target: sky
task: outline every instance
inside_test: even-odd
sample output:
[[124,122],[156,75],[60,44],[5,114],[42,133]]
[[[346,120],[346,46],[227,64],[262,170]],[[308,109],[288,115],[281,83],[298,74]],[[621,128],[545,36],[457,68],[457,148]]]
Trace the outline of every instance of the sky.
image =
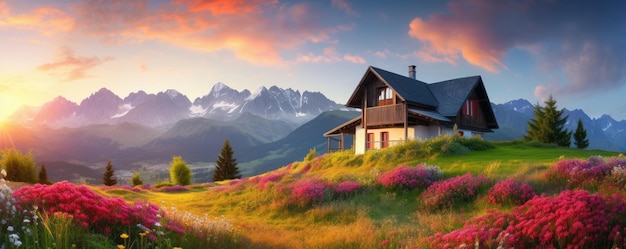
[[626,14],[626,1],[544,0],[361,1],[352,0],[303,1],[257,0],[182,0],[160,1],[130,0],[80,0],[76,1],[0,0],[0,120],[8,117],[23,105],[39,106],[60,96],[77,103],[104,87],[124,98],[130,93],[142,90],[152,94],[174,88],[192,100],[207,94],[218,81],[240,91],[273,86],[319,92],[344,105],[370,65],[407,76],[409,65],[417,65],[417,79],[430,83],[467,76],[482,75],[490,100],[497,104],[523,98],[534,104],[541,103],[552,94],[559,108],[582,109],[594,119],[607,114],[618,120],[626,119]]

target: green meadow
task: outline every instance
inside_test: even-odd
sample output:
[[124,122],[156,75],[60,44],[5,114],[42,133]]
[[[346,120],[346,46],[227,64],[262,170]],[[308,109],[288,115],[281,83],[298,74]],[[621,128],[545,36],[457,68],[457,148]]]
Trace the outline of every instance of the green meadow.
[[[545,173],[558,161],[564,159],[578,159],[585,160],[591,156],[618,157],[619,153],[602,151],[571,149],[531,142],[514,141],[510,142],[491,143],[475,139],[461,139],[445,137],[431,140],[410,142],[406,144],[385,149],[369,151],[362,155],[356,155],[351,151],[338,152],[319,156],[313,151],[304,159],[259,176],[207,184],[195,183],[182,191],[170,192],[151,190],[132,191],[124,188],[110,188],[90,187],[97,192],[108,197],[121,197],[127,201],[146,200],[168,210],[176,210],[217,220],[225,220],[232,224],[231,232],[239,238],[237,245],[242,248],[428,248],[427,238],[437,233],[447,233],[462,227],[467,220],[483,215],[494,208],[503,212],[511,211],[513,205],[493,205],[487,201],[486,190],[480,190],[478,197],[446,209],[434,210],[428,209],[420,199],[425,189],[389,188],[382,187],[377,181],[377,177],[400,166],[437,166],[443,174],[443,180],[469,173],[486,176],[493,183],[509,177],[534,187],[538,194],[555,195],[568,186],[548,180]],[[359,187],[345,192],[332,192],[329,188],[338,191],[346,182]],[[304,185],[306,191],[324,191],[320,193],[297,192]],[[316,197],[302,200],[298,194]],[[589,191],[598,191],[596,187],[590,186]]]

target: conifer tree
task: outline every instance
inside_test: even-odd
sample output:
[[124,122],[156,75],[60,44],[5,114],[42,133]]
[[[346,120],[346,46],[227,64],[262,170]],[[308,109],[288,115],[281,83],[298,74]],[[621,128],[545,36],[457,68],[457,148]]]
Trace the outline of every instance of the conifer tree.
[[43,184],[49,185],[53,183],[48,179],[47,170],[44,163],[42,165],[39,172],[38,177],[38,183]]
[[111,161],[108,161],[106,167],[103,177],[103,181],[104,185],[109,186],[113,186],[117,184],[117,180],[114,175],[115,175]]
[[217,159],[216,163],[216,167],[213,176],[213,181],[220,181],[230,179],[234,179],[241,178],[241,175],[237,166],[237,162],[233,155],[234,153],[228,139],[226,139],[221,150],[220,154]]
[[587,134],[582,122],[580,118],[577,124],[577,128],[574,134],[573,133],[574,139],[574,143],[578,149],[584,149],[588,147],[589,145],[589,141],[587,138]]
[[535,106],[534,111],[535,118],[530,120],[528,123],[528,128],[527,135],[523,136],[525,141],[538,141],[544,143],[552,143],[564,147],[570,147],[572,133],[563,127],[567,121],[568,116],[562,117],[563,113],[563,110],[557,110],[556,102],[551,95],[548,100],[544,102],[545,106],[543,107],[538,104]]
[[170,164],[171,166],[169,170],[171,181],[174,184],[183,186],[191,184],[192,175],[191,170],[181,156],[175,156]]

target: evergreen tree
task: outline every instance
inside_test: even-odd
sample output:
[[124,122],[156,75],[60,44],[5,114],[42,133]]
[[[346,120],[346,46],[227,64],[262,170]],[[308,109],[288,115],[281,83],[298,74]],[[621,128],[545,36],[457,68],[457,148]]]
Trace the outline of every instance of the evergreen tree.
[[236,160],[233,155],[234,153],[228,139],[226,139],[221,150],[220,154],[217,159],[216,163],[216,167],[213,176],[213,181],[220,181],[230,179],[234,179],[241,178],[241,173],[240,175]]
[[587,133],[585,129],[581,120],[582,119],[579,119],[577,124],[577,128],[574,134],[573,135],[574,139],[574,143],[578,149],[584,149],[588,147],[589,145],[589,141],[587,138]]
[[105,172],[103,176],[103,181],[104,185],[109,186],[113,186],[117,184],[117,180],[114,175],[115,175],[111,161],[108,161],[106,167]]
[[143,185],[143,182],[140,176],[139,172],[135,171],[131,177],[131,183],[133,187],[141,185]]
[[45,165],[46,164],[42,164],[42,165],[39,172],[38,177],[38,183],[43,184],[49,185],[53,183],[48,179],[47,171]]
[[552,143],[564,147],[570,147],[572,133],[563,127],[567,121],[568,116],[562,117],[563,113],[563,110],[557,110],[556,102],[551,95],[548,100],[544,102],[546,106],[535,105],[534,112],[535,118],[530,120],[528,123],[528,128],[527,135],[523,136],[525,141],[538,141],[544,143]]
[[192,175],[190,168],[186,164],[186,163],[181,156],[175,156],[170,164],[171,166],[169,170],[171,181],[174,185],[179,185],[183,186],[191,184]]
[[20,182],[37,183],[37,177],[35,167],[35,162],[33,157],[31,153],[25,154],[21,153],[20,151],[14,148],[13,148],[0,151],[0,168],[7,170],[7,175],[6,180],[11,181]]

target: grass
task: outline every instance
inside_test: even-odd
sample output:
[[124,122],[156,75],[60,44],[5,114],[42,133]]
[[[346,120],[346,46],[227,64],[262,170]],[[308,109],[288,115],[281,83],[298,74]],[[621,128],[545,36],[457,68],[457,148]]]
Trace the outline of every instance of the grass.
[[[531,184],[540,193],[555,194],[564,187],[547,181],[543,174],[557,161],[563,158],[586,158],[597,155],[608,157],[620,155],[613,152],[581,150],[519,142],[496,143],[494,148],[468,152],[454,143],[476,143],[480,145],[481,141],[460,141],[456,138],[445,137],[426,141],[413,141],[407,144],[381,150],[369,151],[363,155],[355,155],[350,151],[322,155],[312,159],[293,163],[272,172],[240,180],[224,181],[213,184],[196,184],[181,192],[163,192],[150,190],[134,191],[121,188],[92,187],[96,192],[109,197],[121,197],[128,201],[146,200],[167,209],[181,210],[197,216],[228,220],[242,239],[238,245],[247,248],[396,248],[427,247],[425,238],[436,233],[446,233],[462,227],[465,221],[484,214],[493,207],[487,200],[483,189],[476,200],[458,205],[451,209],[434,211],[425,210],[419,200],[424,190],[418,189],[388,190],[376,184],[376,176],[401,165],[414,166],[419,164],[436,165],[442,170],[445,178],[449,178],[467,173],[482,174],[493,180],[512,177]],[[290,202],[290,185],[313,179],[326,184],[323,201],[301,204]],[[355,181],[365,186],[361,190],[347,196],[339,197],[332,195],[330,186],[343,181]],[[259,183],[265,178],[269,180],[272,173],[278,176],[261,187]],[[500,211],[509,211],[513,207],[500,207]]]
[[[465,220],[485,213],[490,206],[483,198],[453,210],[434,212],[422,211],[416,198],[422,194],[420,190],[391,191],[374,186],[375,178],[379,173],[403,165],[414,166],[421,163],[439,166],[447,178],[469,172],[485,175],[493,179],[512,176],[533,184],[539,191],[548,192],[554,187],[543,180],[543,174],[553,163],[562,158],[585,158],[595,155],[610,157],[619,155],[613,152],[580,150],[518,142],[497,143],[495,148],[461,154],[440,153],[447,141],[429,142],[414,141],[408,144],[375,151],[370,151],[363,155],[355,155],[350,151],[327,154],[307,161],[295,162],[276,171],[287,171],[286,175],[267,190],[258,190],[253,177],[242,181],[220,182],[218,187],[181,193],[160,193],[150,192],[139,195],[128,193],[116,193],[127,199],[147,199],[154,203],[164,203],[195,214],[206,214],[217,217],[223,216],[232,221],[239,228],[251,247],[259,248],[378,248],[386,242],[388,247],[401,247],[405,245],[420,245],[424,238],[436,232],[447,232],[461,227]],[[280,188],[292,182],[311,177],[322,179],[329,182],[336,182],[344,180],[354,180],[369,186],[361,193],[346,199],[332,200],[305,207],[285,206],[281,201]]]

